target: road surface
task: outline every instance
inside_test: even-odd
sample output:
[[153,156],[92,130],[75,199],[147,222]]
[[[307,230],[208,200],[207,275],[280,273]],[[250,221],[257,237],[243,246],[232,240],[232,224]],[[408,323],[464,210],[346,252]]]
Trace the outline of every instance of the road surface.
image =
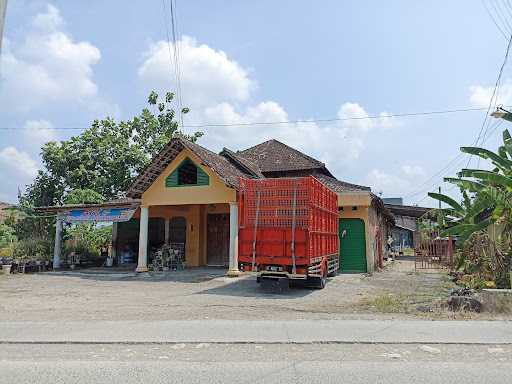
[[210,320],[206,321],[174,321],[0,322],[0,383],[123,383],[315,383],[445,383],[456,382],[486,384],[512,382],[512,322],[471,321],[467,322],[415,321],[244,321]]
[[132,345],[89,345],[85,344],[43,345],[3,344],[0,348],[0,383],[99,383],[210,383],[384,383],[396,384],[407,383],[501,383],[512,382],[512,347],[500,345],[440,345],[318,344],[239,344],[233,345],[200,343],[196,344]]
[[0,342],[57,343],[197,343],[205,342],[218,343],[405,343],[512,344],[512,322],[506,321],[432,321],[398,320],[377,321],[373,320],[337,320],[257,321],[239,320],[135,321],[78,321],[60,322],[56,321],[24,322],[0,321]]

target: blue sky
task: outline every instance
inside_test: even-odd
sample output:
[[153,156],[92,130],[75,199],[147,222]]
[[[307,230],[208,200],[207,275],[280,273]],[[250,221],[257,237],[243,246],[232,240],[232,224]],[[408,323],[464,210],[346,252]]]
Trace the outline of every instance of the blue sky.
[[[327,123],[207,128],[200,143],[214,150],[223,148],[242,149],[274,137],[326,162],[339,179],[370,186],[385,196],[409,196],[407,203],[433,204],[424,194],[440,184],[441,176],[428,180],[458,154],[458,147],[474,142],[484,117],[484,111],[389,119],[388,114],[486,106],[504,54],[506,42],[492,22],[479,0],[425,1],[256,1],[177,1],[184,104],[191,107],[184,124],[269,122],[287,120],[383,115],[378,119]],[[37,130],[42,127],[87,127],[93,119],[110,115],[123,120],[135,115],[144,107],[149,90],[174,89],[172,67],[168,53],[163,5],[161,0],[131,1],[38,1],[10,0],[8,6],[0,71],[0,127],[29,128],[24,130],[0,131],[0,173],[5,177],[0,186],[0,200],[15,201],[18,189],[29,183],[40,164],[39,147],[47,140],[64,139],[72,133],[53,129]],[[504,104],[512,103],[512,83],[508,82],[511,70],[506,66],[500,100]],[[485,144],[495,148],[501,128]],[[493,0],[497,6],[505,7],[505,2]],[[456,167],[446,171],[453,175]]]

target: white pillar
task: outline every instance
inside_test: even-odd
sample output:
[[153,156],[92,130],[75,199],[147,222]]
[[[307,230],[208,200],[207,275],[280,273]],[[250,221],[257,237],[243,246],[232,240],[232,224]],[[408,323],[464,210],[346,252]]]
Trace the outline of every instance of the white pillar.
[[62,238],[62,231],[63,223],[62,219],[63,218],[58,215],[57,214],[56,224],[55,241],[54,248],[53,265],[53,269],[57,269],[60,268],[61,258],[61,254],[62,246],[61,248]]
[[147,261],[148,232],[149,210],[148,207],[140,207],[140,218],[139,241],[138,264],[135,272],[148,272]]
[[170,235],[169,237],[170,225],[170,220],[169,218],[165,218],[165,227],[164,234],[165,241],[164,239],[165,245],[169,245],[169,241]]
[[[111,255],[110,255],[113,260],[116,260],[117,256],[117,246],[118,228],[118,224],[117,222],[113,222],[112,225],[112,244]],[[119,265],[119,260],[118,263]]]
[[238,206],[236,202],[229,202],[230,210],[230,227],[229,250],[229,269],[227,275],[231,277],[237,277],[240,273],[238,266]]

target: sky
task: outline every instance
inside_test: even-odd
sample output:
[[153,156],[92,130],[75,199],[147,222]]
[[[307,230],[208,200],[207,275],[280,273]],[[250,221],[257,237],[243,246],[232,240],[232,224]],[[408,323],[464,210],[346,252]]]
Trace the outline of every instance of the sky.
[[[216,152],[225,147],[238,151],[274,137],[322,161],[338,179],[367,186],[382,197],[405,197],[405,203],[431,206],[436,203],[425,194],[439,187],[455,194],[441,177],[453,175],[467,163],[468,157],[457,157],[460,146],[470,145],[477,139],[508,42],[495,25],[483,5],[491,9],[502,28],[512,30],[512,8],[506,0],[454,0],[450,1],[304,0],[215,0],[176,1],[182,101],[191,110],[184,118],[184,125],[227,124],[231,126],[200,128],[205,133],[198,143]],[[40,146],[49,140],[63,140],[81,132],[57,129],[64,127],[87,128],[94,119],[110,116],[120,120],[134,117],[145,107],[150,90],[161,92],[176,89],[174,67],[167,38],[169,0],[49,1],[9,0],[0,63],[0,129],[0,141],[0,201],[16,202],[18,192],[31,182],[41,166]],[[512,68],[508,64],[503,71],[498,103],[512,105]],[[484,146],[494,150],[507,123],[498,126],[493,122]],[[389,115],[455,109],[479,108],[483,110],[396,118]],[[246,125],[255,122],[298,121],[311,121],[289,124]],[[318,123],[309,120],[350,119]],[[376,116],[372,119],[354,119],[368,116]]]

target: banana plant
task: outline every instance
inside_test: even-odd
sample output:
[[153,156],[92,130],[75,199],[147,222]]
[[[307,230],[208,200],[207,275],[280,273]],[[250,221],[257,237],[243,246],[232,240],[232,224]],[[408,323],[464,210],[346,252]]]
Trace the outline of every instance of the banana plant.
[[465,190],[462,190],[463,199],[460,204],[452,198],[446,195],[437,193],[428,193],[429,196],[448,205],[450,207],[437,210],[439,216],[443,217],[442,225],[445,229],[441,233],[442,236],[457,236],[459,241],[462,243],[473,233],[485,228],[491,223],[489,218],[480,220],[482,214],[489,206],[487,199],[471,198]]
[[445,217],[443,236],[457,235],[460,241],[465,241],[472,233],[484,229],[492,223],[497,222],[512,224],[512,137],[507,129],[503,133],[503,143],[496,153],[484,148],[476,147],[461,147],[461,151],[491,162],[494,168],[490,170],[478,169],[462,169],[456,178],[446,177],[445,181],[456,185],[460,188],[463,198],[460,204],[449,196],[437,193],[428,193],[430,197],[445,203],[448,207],[440,211]]

